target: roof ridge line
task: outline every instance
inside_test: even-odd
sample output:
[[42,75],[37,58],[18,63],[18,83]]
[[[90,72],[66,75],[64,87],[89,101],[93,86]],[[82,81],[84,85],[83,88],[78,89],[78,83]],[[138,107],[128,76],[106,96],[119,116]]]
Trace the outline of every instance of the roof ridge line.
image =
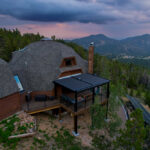
[[90,83],[81,79],[75,77],[75,76],[71,77],[74,78],[78,80],[86,83],[92,86],[93,84]]

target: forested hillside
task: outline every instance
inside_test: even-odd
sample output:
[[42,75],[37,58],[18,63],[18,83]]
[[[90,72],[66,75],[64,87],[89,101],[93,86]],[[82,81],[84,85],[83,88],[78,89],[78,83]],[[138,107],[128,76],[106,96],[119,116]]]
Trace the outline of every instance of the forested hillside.
[[[150,59],[144,59],[134,58],[130,59],[126,58],[127,59],[123,58],[119,58],[116,60],[126,63],[132,63],[137,65],[143,67],[150,69]],[[115,57],[115,59],[116,59],[116,58]]]
[[135,56],[145,56],[150,55],[150,35],[148,34],[143,35],[139,36],[132,37],[121,40],[118,40],[110,38],[102,34],[97,34],[99,35],[90,35],[90,36],[72,40],[72,42],[74,42],[84,47],[85,48],[87,48],[87,46],[91,41],[94,42],[95,42],[95,50],[100,54],[107,56],[117,56],[122,54],[126,55]]
[[32,43],[32,42],[40,40],[43,37],[38,34],[31,34],[27,33],[22,35],[21,34],[17,29],[13,30],[9,30],[3,29],[0,28],[0,58],[4,59],[5,61],[9,61],[11,59],[11,55],[13,51],[18,50],[24,47],[30,43]]

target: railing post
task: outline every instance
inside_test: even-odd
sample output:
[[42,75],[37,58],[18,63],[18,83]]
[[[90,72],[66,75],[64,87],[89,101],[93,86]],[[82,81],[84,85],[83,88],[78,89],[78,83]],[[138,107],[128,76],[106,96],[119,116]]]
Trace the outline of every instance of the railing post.
[[56,99],[57,97],[57,91],[56,84],[54,84],[54,92]]
[[92,91],[92,104],[94,104],[95,100],[95,88],[93,88]]
[[77,108],[78,110],[77,105],[77,92],[75,92],[75,101],[74,108],[74,112],[77,112]]

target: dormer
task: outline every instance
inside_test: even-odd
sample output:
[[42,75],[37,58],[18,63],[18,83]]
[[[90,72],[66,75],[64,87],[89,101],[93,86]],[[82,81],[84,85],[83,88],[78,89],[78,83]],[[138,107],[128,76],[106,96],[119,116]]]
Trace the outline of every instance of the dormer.
[[65,67],[71,67],[77,65],[76,60],[74,56],[70,57],[67,57],[63,59],[61,64],[60,67],[60,68]]

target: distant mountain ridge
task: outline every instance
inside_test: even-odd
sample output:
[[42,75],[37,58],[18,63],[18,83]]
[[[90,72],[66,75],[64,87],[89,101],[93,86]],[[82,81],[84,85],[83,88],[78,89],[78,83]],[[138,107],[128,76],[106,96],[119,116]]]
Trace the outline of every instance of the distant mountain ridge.
[[77,39],[72,40],[72,42],[74,42],[82,46],[87,49],[91,41],[95,43],[95,51],[103,55],[110,56],[123,55],[140,56],[145,56],[150,55],[150,34],[146,34],[138,36],[130,37],[126,38],[122,40],[118,40],[111,38],[108,37],[103,34],[98,34],[96,35],[92,35],[85,37]]

